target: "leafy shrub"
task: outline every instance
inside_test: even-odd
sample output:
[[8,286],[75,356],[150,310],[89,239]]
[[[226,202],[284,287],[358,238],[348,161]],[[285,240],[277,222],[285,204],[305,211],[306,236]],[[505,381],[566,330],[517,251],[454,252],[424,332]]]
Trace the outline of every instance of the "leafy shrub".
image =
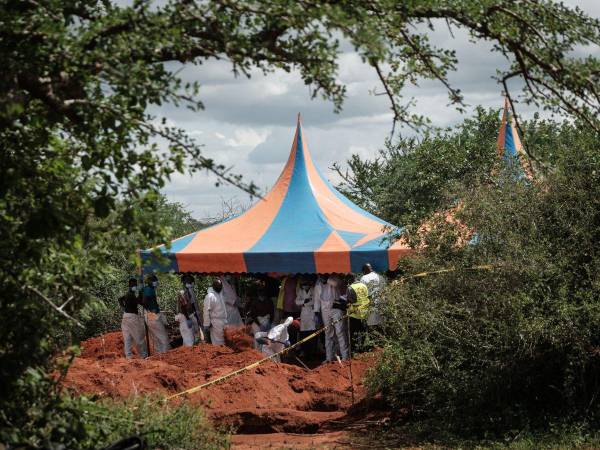
[[[101,400],[94,401],[85,397],[71,397],[63,395],[52,396],[45,399],[38,395],[37,402],[24,412],[25,416],[22,427],[2,430],[0,441],[18,447],[56,449],[100,449],[117,440],[134,435],[140,436],[148,442],[149,448],[174,449],[219,449],[227,446],[227,435],[212,428],[199,407],[186,403],[172,405],[163,403],[159,397],[136,397],[125,401]],[[52,381],[44,381],[41,373],[30,370],[27,376],[20,381],[31,389],[23,389],[23,395],[32,395]]]
[[[600,416],[600,301],[600,161],[597,138],[583,130],[573,137],[570,151],[556,155],[553,170],[543,179],[533,183],[517,178],[514,173],[501,173],[491,181],[464,188],[458,193],[463,206],[455,212],[458,224],[435,219],[423,242],[424,246],[415,257],[401,261],[401,270],[405,277],[390,288],[386,305],[387,325],[385,331],[384,356],[369,380],[370,389],[380,392],[396,409],[410,407],[415,415],[456,431],[478,434],[502,432],[513,429],[545,427],[549,421],[567,418],[582,418],[596,424]],[[465,227],[477,234],[470,246],[461,242]],[[452,270],[423,277],[409,277],[415,273],[441,268]]]
[[227,435],[212,428],[204,415],[203,410],[197,406],[186,402],[173,405],[165,404],[160,397],[137,397],[121,402],[109,400],[93,401],[84,397],[64,399],[68,406],[83,412],[85,430],[87,434],[86,439],[77,443],[78,448],[99,448],[127,436],[138,435],[147,440],[149,448],[198,450],[203,449],[221,449],[228,446]]

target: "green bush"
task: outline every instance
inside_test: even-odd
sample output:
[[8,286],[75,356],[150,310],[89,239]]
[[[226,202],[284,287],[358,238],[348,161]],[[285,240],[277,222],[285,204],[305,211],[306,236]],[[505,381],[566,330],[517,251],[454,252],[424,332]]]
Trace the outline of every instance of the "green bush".
[[[228,446],[226,433],[214,429],[205,417],[202,409],[187,402],[177,403],[164,403],[159,396],[134,397],[121,401],[108,399],[94,400],[84,396],[72,397],[61,392],[60,378],[46,376],[44,370],[29,369],[24,377],[18,381],[10,403],[5,401],[0,417],[3,421],[14,415],[20,415],[20,426],[0,429],[0,442],[10,443],[17,448],[71,449],[100,449],[117,440],[134,435],[142,436],[152,449],[220,449]],[[67,359],[59,359],[57,367],[65,370],[71,362]],[[25,410],[20,407],[26,397],[30,402],[29,408]]]
[[[65,336],[72,336],[78,341],[111,331],[119,330],[122,316],[122,310],[118,303],[118,298],[126,293],[129,277],[139,278],[139,271],[136,260],[132,259],[140,240],[128,235],[120,235],[115,237],[116,244],[111,248],[105,259],[106,266],[103,271],[102,276],[96,278],[93,284],[87,291],[91,298],[78,312],[76,316],[84,326],[83,328],[70,329],[65,332]],[[199,230],[206,225],[190,217],[191,213],[180,203],[170,202],[162,195],[157,197],[156,202],[152,209],[144,212],[146,219],[156,226],[165,229],[164,239],[168,241]],[[181,289],[181,282],[178,276],[171,274],[159,274],[158,298],[161,309],[172,325],[177,303],[177,291]],[[195,285],[197,297],[202,299],[205,283],[203,278],[197,278]],[[145,242],[144,247],[149,247],[159,244],[156,242]]]
[[225,433],[213,429],[207,420],[201,408],[188,402],[171,405],[165,404],[160,397],[137,397],[121,402],[109,400],[93,401],[83,397],[75,398],[67,398],[63,400],[75,410],[83,412],[86,439],[76,442],[77,448],[100,448],[124,437],[135,435],[143,437],[149,443],[149,448],[198,450],[203,449],[220,449],[228,447],[228,439]]
[[[566,152],[555,155],[552,171],[542,180],[530,182],[502,170],[490,181],[463,188],[458,194],[464,206],[456,214],[459,224],[449,224],[440,218],[432,220],[432,227],[422,241],[425,245],[414,257],[401,261],[402,280],[389,288],[385,312],[388,319],[383,339],[384,355],[369,379],[370,390],[380,392],[395,409],[409,408],[415,416],[455,431],[477,435],[504,433],[508,430],[546,427],[550,421],[569,419],[585,420],[595,424],[600,417],[600,268],[600,161],[597,138],[583,129],[569,138],[573,146]],[[424,277],[409,277],[413,274],[443,268],[453,270]],[[467,246],[464,242],[465,227],[477,237]],[[476,267],[490,265],[491,269]]]

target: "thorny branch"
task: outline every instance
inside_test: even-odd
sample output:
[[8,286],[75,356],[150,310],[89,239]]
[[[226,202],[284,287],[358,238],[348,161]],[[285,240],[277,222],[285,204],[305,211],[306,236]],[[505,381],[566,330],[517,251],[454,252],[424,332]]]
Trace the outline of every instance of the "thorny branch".
[[400,110],[397,104],[393,93],[379,65],[376,61],[372,61],[371,64],[374,68],[385,90],[386,94],[389,99],[391,104],[391,108],[394,113],[394,117],[390,134],[390,139],[394,136],[395,130],[396,122],[400,120],[401,116]]
[[71,299],[70,297],[63,305],[59,307],[53,302],[45,295],[36,288],[32,286],[27,286],[27,290],[28,289],[36,294],[45,301],[55,310],[60,314],[72,321],[81,328],[85,327],[76,319],[64,311],[64,307]]
[[[229,169],[225,168],[221,169],[213,164],[210,160],[202,156],[198,156],[201,166],[200,168],[208,170],[215,175],[221,180],[231,184],[247,193],[252,197],[257,197],[263,200],[263,197],[258,193],[254,184],[250,184],[240,183],[238,175],[229,175],[228,173]],[[197,147],[163,130],[143,121],[139,121],[138,124],[141,128],[145,128],[153,134],[162,137],[183,148],[192,154],[197,152]]]

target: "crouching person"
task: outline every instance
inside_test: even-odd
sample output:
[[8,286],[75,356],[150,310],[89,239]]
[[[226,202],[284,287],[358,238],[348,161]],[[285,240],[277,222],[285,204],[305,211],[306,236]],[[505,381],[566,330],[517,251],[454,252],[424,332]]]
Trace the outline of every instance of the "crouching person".
[[119,298],[119,303],[123,311],[121,327],[123,335],[125,356],[128,360],[133,357],[133,347],[135,346],[137,353],[142,359],[148,356],[146,343],[144,326],[142,318],[138,314],[138,307],[141,297],[138,292],[137,281],[135,278],[129,278],[128,289],[127,294]]
[[[269,332],[274,313],[274,303],[268,298],[266,290],[264,287],[259,287],[256,298],[252,299],[249,305],[249,315],[251,322],[251,328],[252,336],[259,332]],[[260,349],[260,345],[255,340],[253,348]]]
[[166,320],[160,310],[157,299],[156,288],[158,285],[158,280],[155,275],[151,275],[146,280],[146,285],[143,290],[143,298],[142,303],[145,309],[145,316],[150,336],[154,345],[155,352],[160,353],[167,352],[170,348],[169,338],[165,326]]
[[[255,340],[259,343],[261,352],[267,356],[271,356],[280,352],[285,348],[289,346],[289,339],[288,328],[292,323],[294,319],[290,315],[282,324],[274,326],[267,332],[257,332],[255,335]],[[278,356],[273,358],[274,361],[281,362],[280,356]]]

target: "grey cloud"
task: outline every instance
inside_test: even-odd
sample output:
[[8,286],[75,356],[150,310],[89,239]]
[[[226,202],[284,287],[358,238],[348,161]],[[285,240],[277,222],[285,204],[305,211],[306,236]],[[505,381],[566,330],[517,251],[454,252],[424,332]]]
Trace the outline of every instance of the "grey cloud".
[[[243,174],[246,180],[255,182],[264,192],[272,186],[283,167],[288,156],[293,137],[297,112],[302,112],[306,140],[314,160],[326,177],[335,180],[336,175],[329,169],[334,162],[343,164],[353,152],[365,157],[375,157],[391,130],[391,117],[388,100],[383,96],[373,96],[368,93],[374,89],[381,90],[376,74],[355,55],[347,44],[341,46],[347,52],[342,55],[339,77],[348,87],[348,96],[340,114],[334,114],[332,103],[319,99],[311,100],[309,91],[297,73],[276,72],[265,77],[255,72],[252,79],[235,78],[228,63],[220,61],[211,61],[196,67],[186,66],[181,73],[185,81],[198,80],[201,84],[200,97],[207,109],[196,113],[167,104],[153,110],[157,115],[164,116],[189,132],[199,142],[205,145],[204,154],[228,166],[232,165],[234,172]],[[455,40],[443,27],[432,38],[433,43],[448,45],[455,49],[459,62],[458,71],[450,75],[450,80],[463,91],[467,103],[473,106],[480,105],[501,109],[502,105],[501,88],[492,78],[498,68],[506,68],[508,63],[501,54],[492,52],[490,43],[471,43],[465,31],[454,30]],[[236,197],[245,203],[247,196],[232,186],[214,187],[215,177],[200,171],[192,177],[176,176],[164,191],[170,199],[182,202],[199,218],[214,216],[219,211],[222,200]],[[414,111],[429,117],[435,126],[449,126],[463,119],[453,107],[447,107],[448,99],[445,89],[437,82],[421,81],[418,87],[407,87],[406,98],[415,97],[418,102]],[[572,1],[567,4],[580,6],[597,17],[600,16],[600,2],[596,0]],[[519,104],[519,114],[528,118],[536,109]],[[250,138],[257,135],[266,136],[265,140],[257,145]],[[516,91],[522,86],[515,84],[510,87]],[[244,145],[244,136],[248,136],[248,145]]]

